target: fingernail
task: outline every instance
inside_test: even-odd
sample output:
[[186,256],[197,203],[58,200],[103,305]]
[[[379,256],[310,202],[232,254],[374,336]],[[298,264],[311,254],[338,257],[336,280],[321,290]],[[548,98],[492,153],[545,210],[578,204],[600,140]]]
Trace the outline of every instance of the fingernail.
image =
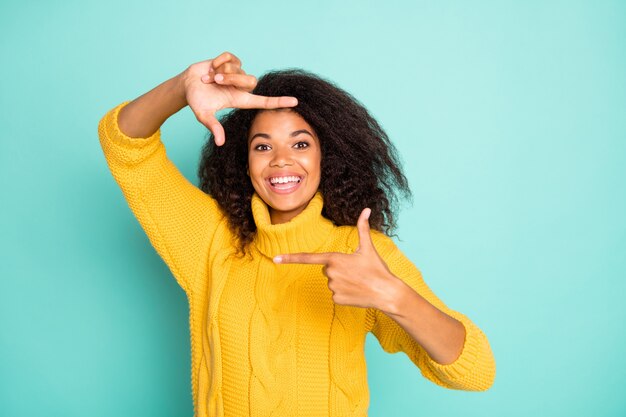
[[371,209],[369,208],[367,208],[366,211],[365,218],[368,219],[369,219],[371,213]]
[[206,83],[209,82],[210,78],[208,75],[204,75],[201,77],[201,81]]
[[223,81],[224,77],[222,74],[216,74],[214,80],[215,78],[215,81],[219,82]]
[[273,259],[274,263],[281,263],[282,261],[282,257],[280,256],[275,256]]

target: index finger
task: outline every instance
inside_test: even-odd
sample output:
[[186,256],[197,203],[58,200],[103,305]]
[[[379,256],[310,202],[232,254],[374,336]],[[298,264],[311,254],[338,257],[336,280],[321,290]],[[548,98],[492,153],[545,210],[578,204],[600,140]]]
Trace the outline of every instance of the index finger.
[[273,258],[275,263],[288,264],[294,263],[301,264],[315,264],[326,265],[333,254],[331,253],[293,253],[289,254],[279,255]]
[[251,109],[273,109],[290,107],[294,107],[298,105],[298,99],[294,97],[289,96],[271,97],[249,94],[247,101],[240,106],[240,108]]

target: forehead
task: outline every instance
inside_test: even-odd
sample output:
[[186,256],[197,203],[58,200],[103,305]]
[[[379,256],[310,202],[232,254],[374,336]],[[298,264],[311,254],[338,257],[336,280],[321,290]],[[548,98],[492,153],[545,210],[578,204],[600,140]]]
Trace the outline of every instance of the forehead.
[[272,133],[277,135],[283,133],[290,133],[295,130],[306,129],[315,135],[314,130],[306,120],[296,112],[287,108],[288,109],[265,110],[259,111],[253,120],[249,132],[249,137],[251,137],[255,134],[260,133],[268,133],[271,137]]

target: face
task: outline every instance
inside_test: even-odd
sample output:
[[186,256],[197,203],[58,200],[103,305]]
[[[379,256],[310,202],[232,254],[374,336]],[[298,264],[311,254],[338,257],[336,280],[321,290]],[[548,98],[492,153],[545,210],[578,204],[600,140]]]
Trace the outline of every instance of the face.
[[248,159],[249,175],[255,190],[268,206],[272,224],[285,223],[303,211],[317,191],[320,182],[321,160],[321,150],[319,140],[313,128],[297,113],[288,109],[260,111],[253,121],[248,137]]

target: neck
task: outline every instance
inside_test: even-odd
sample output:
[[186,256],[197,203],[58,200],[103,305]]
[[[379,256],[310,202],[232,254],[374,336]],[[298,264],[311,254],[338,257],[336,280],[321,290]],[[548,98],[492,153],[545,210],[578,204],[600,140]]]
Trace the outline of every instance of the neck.
[[252,210],[257,229],[254,243],[261,253],[271,258],[279,254],[299,252],[315,252],[328,238],[334,226],[332,222],[321,215],[324,199],[318,191],[305,208],[298,213],[291,213],[290,219],[280,223],[274,223],[278,219],[271,218],[269,208],[265,202],[255,193],[252,199]]
[[290,221],[303,211],[304,207],[300,208],[297,210],[287,212],[283,211],[278,211],[268,206],[270,216],[270,220],[273,225],[286,223]]

